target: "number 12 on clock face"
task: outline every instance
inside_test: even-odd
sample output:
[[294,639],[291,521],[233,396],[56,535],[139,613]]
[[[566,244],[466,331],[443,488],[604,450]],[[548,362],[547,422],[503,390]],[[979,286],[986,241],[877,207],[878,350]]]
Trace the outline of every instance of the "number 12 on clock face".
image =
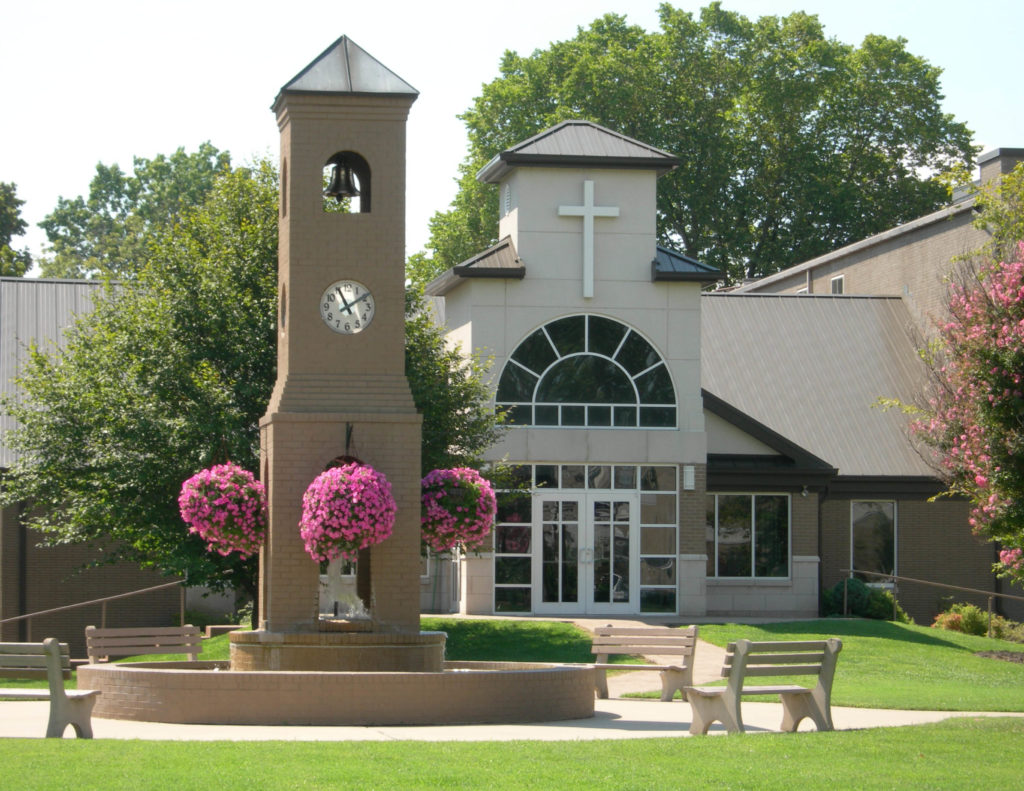
[[340,280],[327,287],[320,300],[320,310],[321,318],[330,329],[341,334],[355,334],[367,328],[372,321],[375,314],[375,302],[372,294],[366,286],[354,280]]

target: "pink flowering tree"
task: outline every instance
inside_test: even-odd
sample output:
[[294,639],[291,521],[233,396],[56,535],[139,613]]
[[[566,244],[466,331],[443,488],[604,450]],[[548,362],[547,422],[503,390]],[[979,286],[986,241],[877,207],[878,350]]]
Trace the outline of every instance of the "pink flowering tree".
[[1024,242],[1006,260],[978,265],[951,287],[948,321],[941,327],[932,360],[937,386],[928,410],[912,423],[913,432],[937,451],[942,472],[951,493],[965,496],[973,503],[969,522],[974,530],[1003,546],[997,572],[1024,580],[1022,557],[1024,546]]
[[461,467],[452,469],[435,469],[422,479],[421,512],[422,537],[424,541],[434,552],[441,553],[460,547],[464,550],[472,550],[480,548],[493,527],[496,510],[496,496],[491,484],[474,469]]
[[340,557],[357,560],[359,550],[384,541],[391,535],[396,515],[396,506],[390,483],[384,474],[365,464],[350,462],[338,467],[329,468],[314,479],[304,494],[300,531],[307,553],[316,561],[330,561]]
[[267,518],[264,486],[248,471],[233,463],[229,462],[202,470],[184,482],[178,502],[182,518],[189,526],[189,531],[198,534],[206,543],[209,551],[225,556],[235,552],[244,559],[258,553],[266,535]]

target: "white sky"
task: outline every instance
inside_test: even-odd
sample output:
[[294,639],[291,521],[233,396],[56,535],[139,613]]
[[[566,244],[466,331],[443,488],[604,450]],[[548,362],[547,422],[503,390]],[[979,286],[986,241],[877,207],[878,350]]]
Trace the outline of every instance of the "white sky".
[[[239,163],[256,154],[278,155],[278,135],[270,105],[280,88],[343,33],[421,92],[411,111],[408,132],[407,251],[418,252],[428,238],[428,218],[449,205],[466,142],[464,127],[456,118],[497,74],[499,59],[506,48],[526,54],[572,36],[604,12],[617,12],[649,30],[657,29],[657,0],[376,0],[291,0],[271,3],[266,0],[74,0],[11,0],[0,11],[0,79],[3,113],[0,123],[0,181],[16,183],[30,231],[13,243],[38,255],[46,237],[35,225],[55,207],[58,196],[85,195],[98,162],[131,168],[133,154],[148,158],[184,147],[190,152],[207,139]],[[801,10],[819,15],[827,35],[857,45],[869,32],[908,39],[907,49],[943,69],[944,109],[971,128],[983,149],[1024,146],[1024,115],[1020,84],[1020,32],[1024,23],[1024,2],[1010,0],[725,0],[724,7],[752,18]],[[710,1],[675,0],[674,5],[695,13]]]

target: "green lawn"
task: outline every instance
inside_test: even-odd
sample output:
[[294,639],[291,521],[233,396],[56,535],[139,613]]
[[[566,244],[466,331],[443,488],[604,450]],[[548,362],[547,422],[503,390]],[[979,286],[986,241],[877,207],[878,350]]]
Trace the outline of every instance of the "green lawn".
[[798,640],[837,636],[843,639],[843,648],[838,661],[832,696],[832,704],[862,707],[970,711],[1005,711],[1024,712],[1024,664],[1003,661],[975,656],[975,652],[995,650],[1024,651],[1024,645],[920,626],[859,619],[822,619],[813,621],[770,624],[755,626],[733,624],[700,626],[700,638],[721,646],[742,636],[754,640]]
[[1024,741],[1024,719],[965,719],[925,726],[831,733],[763,734],[728,737],[561,742],[426,743],[420,742],[170,742],[19,739],[0,741],[0,762],[4,786],[28,791],[173,789],[180,791],[272,791],[340,789],[476,789],[526,791],[537,789],[654,789],[695,788],[776,790],[807,789],[1006,789],[1020,786],[1020,771],[1014,759]]

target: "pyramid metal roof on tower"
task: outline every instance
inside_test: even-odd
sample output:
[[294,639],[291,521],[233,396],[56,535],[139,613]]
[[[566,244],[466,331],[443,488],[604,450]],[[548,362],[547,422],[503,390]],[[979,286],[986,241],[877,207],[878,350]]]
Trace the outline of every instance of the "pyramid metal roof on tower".
[[678,165],[679,160],[671,154],[589,121],[569,120],[560,123],[498,154],[477,175],[478,180],[497,184],[513,166],[528,166],[568,167],[591,166],[655,170],[660,174],[669,171]]
[[274,102],[275,107],[284,93],[316,93],[362,95],[418,96],[418,91],[391,71],[344,34],[282,88]]

